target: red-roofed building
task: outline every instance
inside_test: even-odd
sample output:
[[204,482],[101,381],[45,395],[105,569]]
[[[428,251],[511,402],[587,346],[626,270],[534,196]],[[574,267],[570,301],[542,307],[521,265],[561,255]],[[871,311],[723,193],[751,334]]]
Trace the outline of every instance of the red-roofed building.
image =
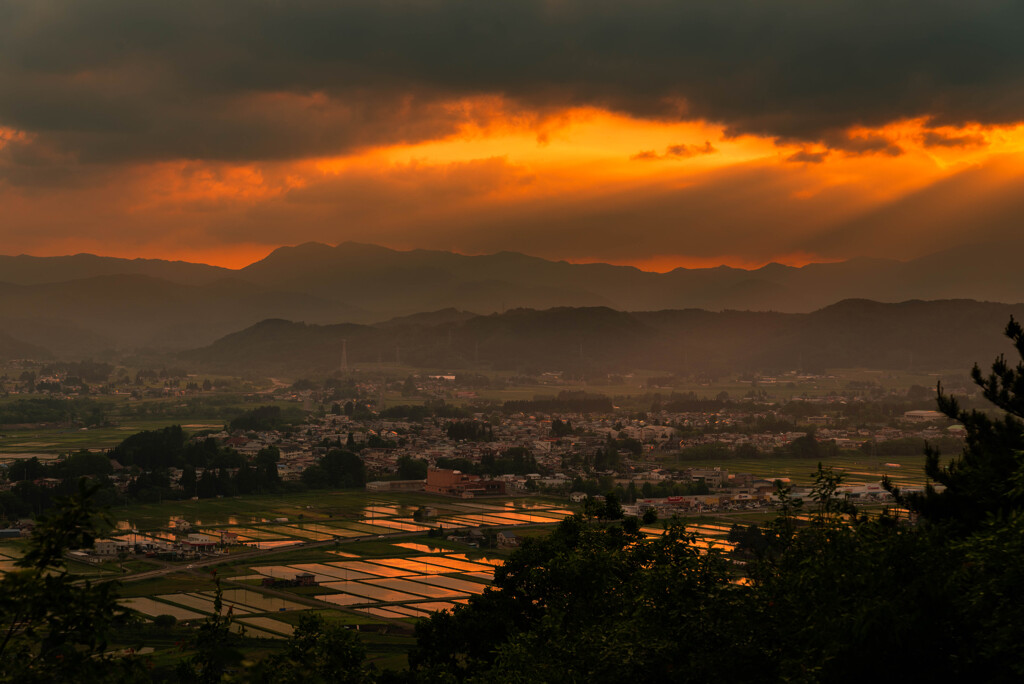
[[469,498],[484,495],[502,495],[506,494],[505,482],[498,480],[486,480],[474,475],[465,474],[457,470],[429,468],[425,488],[426,492]]

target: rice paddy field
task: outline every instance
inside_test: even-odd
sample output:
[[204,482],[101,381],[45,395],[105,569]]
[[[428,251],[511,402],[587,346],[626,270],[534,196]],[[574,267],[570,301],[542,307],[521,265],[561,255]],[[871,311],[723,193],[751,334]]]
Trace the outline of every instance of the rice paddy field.
[[[419,493],[376,494],[372,492],[349,491],[317,491],[297,494],[253,496],[167,502],[160,504],[136,504],[111,510],[121,530],[136,530],[141,533],[181,529],[186,524],[190,530],[214,534],[229,531],[237,534],[239,541],[254,544],[258,542],[300,542],[339,540],[403,533],[425,533],[434,528],[453,528],[485,525],[506,526],[552,523],[573,512],[562,501],[545,497],[475,501],[446,499]],[[426,521],[413,521],[413,514],[421,505],[437,510],[437,516]]]
[[[253,588],[224,591],[223,600],[244,610],[258,610],[265,613],[334,608],[370,617],[410,622],[439,610],[450,610],[473,595],[482,593],[492,581],[495,568],[505,563],[500,552],[457,549],[461,545],[426,537],[414,541],[358,542],[342,553],[330,548],[294,550],[295,561],[287,557],[277,564],[232,564],[231,569],[245,574],[226,576],[225,582],[244,584]],[[260,595],[262,580],[290,580],[303,573],[314,574],[316,587],[284,588],[274,594],[292,593],[297,597],[291,601],[274,596]],[[195,593],[183,592],[154,598],[193,608],[198,606]]]
[[[190,568],[185,562],[127,561],[120,602],[148,622],[160,615],[173,615],[185,631],[214,614],[218,577],[223,612],[230,612],[233,628],[244,633],[255,650],[275,648],[292,633],[301,616],[312,612],[357,629],[378,667],[400,670],[413,643],[411,624],[438,611],[449,611],[486,590],[510,551],[480,549],[446,539],[452,530],[474,528],[510,531],[521,537],[543,534],[573,510],[561,499],[538,497],[515,499],[449,499],[413,492],[387,493],[339,491],[170,502],[113,509],[117,527],[112,537],[165,537],[195,531],[230,542],[229,550],[215,566]],[[698,547],[729,552],[734,546],[726,539],[731,524],[761,522],[775,516],[770,510],[711,514],[686,521]],[[884,472],[901,484],[915,481],[921,464],[871,462],[862,457],[841,457],[831,465],[848,474],[848,482],[876,482]],[[725,463],[728,470],[789,478],[796,484],[808,483],[815,464],[804,461],[775,459]],[[24,541],[0,544],[0,572],[11,569]],[[74,572],[121,576],[116,560],[97,566],[76,562]],[[172,658],[173,643],[156,644],[155,658]],[[313,574],[313,586],[291,586],[287,581],[306,574]],[[134,573],[159,572],[162,567],[168,571],[157,577],[132,581]],[[415,521],[413,513],[427,505],[436,515]],[[642,530],[651,538],[662,533],[658,525]]]
[[[526,525],[527,530],[540,531],[536,526],[554,524],[573,511],[561,501],[539,497],[527,499],[452,500],[414,493],[387,495],[350,491],[179,502],[114,510],[118,528],[111,537],[160,537],[188,531],[231,540],[230,551],[214,566],[193,569],[180,562],[160,577],[132,581],[129,573],[120,590],[122,604],[150,622],[159,615],[173,615],[185,630],[214,614],[218,578],[223,613],[230,612],[233,629],[241,631],[259,648],[273,648],[292,633],[301,615],[311,612],[356,628],[378,668],[402,668],[413,641],[411,624],[436,611],[450,610],[486,590],[508,551],[482,550],[444,539],[451,529],[492,526],[507,530]],[[413,520],[413,514],[420,506],[430,506],[437,514],[426,521]],[[291,586],[288,581],[305,574],[313,574],[314,586]],[[159,646],[154,657],[171,657]],[[273,550],[273,554],[251,554],[254,549]]]
[[[448,610],[485,590],[492,580],[494,569],[505,561],[495,552],[482,552],[426,537],[418,537],[413,541],[394,540],[383,541],[373,537],[373,541],[359,541],[346,545],[343,551],[330,546],[298,547],[266,560],[234,560],[217,567],[223,614],[231,613],[232,628],[250,638],[254,648],[275,648],[277,643],[291,635],[300,617],[312,611],[330,621],[349,625],[357,629],[369,653],[369,661],[381,668],[404,668],[406,654],[413,644],[410,624],[439,610]],[[216,585],[213,573],[183,570],[161,578],[122,585],[120,604],[139,613],[146,621],[161,615],[173,615],[185,628],[209,617],[215,612]],[[314,573],[317,586],[289,587],[279,583],[271,587],[263,586],[264,579],[286,580],[303,573]]]
[[[252,523],[203,526],[203,532],[213,535],[224,530],[235,531],[243,543],[267,530],[279,541],[321,541],[324,535],[337,541],[334,545],[302,546],[264,558],[228,560],[217,568],[223,586],[222,603],[251,633],[287,636],[280,624],[294,624],[288,618],[305,610],[339,611],[368,619],[409,623],[439,610],[449,610],[486,590],[508,551],[481,550],[426,534],[432,529],[497,526],[507,530],[516,526],[554,523],[573,511],[556,503],[540,501],[474,501],[430,499],[440,514],[426,523],[412,522],[409,496],[359,498],[359,507],[353,519],[326,518],[314,523]],[[213,613],[212,579],[203,586],[189,586],[187,579],[173,591],[164,583],[141,595],[125,599],[126,605],[150,617],[173,609],[181,615]],[[688,525],[699,547],[729,551],[733,547],[725,538],[732,522],[706,519]],[[312,575],[316,586],[288,586],[299,575]],[[644,528],[649,537],[662,533],[659,527]],[[411,527],[407,530],[387,524],[397,521]],[[414,536],[385,534],[412,531]],[[362,532],[361,538],[351,537],[351,531]]]
[[[525,499],[453,500],[408,493],[385,496],[362,492],[342,492],[329,494],[202,501],[129,508],[120,523],[121,533],[159,536],[186,526],[214,537],[228,531],[236,535],[235,551],[213,566],[193,568],[182,563],[165,566],[172,570],[157,577],[133,581],[129,573],[119,591],[120,603],[151,625],[155,617],[166,614],[178,619],[178,637],[215,613],[218,584],[222,614],[230,614],[232,628],[245,636],[252,652],[275,650],[292,634],[302,615],[313,613],[356,629],[369,653],[368,661],[383,669],[402,669],[414,641],[411,624],[438,611],[449,611],[487,590],[510,551],[474,548],[445,538],[450,528],[495,527],[524,536],[543,534],[572,510],[556,500],[540,498]],[[731,524],[757,522],[774,514],[769,510],[692,518],[685,523],[698,548],[729,552],[734,546],[726,540]],[[183,656],[171,636],[153,637],[155,628],[143,626],[150,641],[118,643],[116,647],[155,648],[152,658],[172,660]],[[412,514],[420,505],[430,505],[438,514],[426,521],[413,521]],[[0,546],[0,569],[18,556],[17,546]],[[314,586],[292,586],[288,581],[312,573]],[[264,544],[275,544],[273,553],[238,555]],[[642,528],[650,539],[662,533],[660,526]]]

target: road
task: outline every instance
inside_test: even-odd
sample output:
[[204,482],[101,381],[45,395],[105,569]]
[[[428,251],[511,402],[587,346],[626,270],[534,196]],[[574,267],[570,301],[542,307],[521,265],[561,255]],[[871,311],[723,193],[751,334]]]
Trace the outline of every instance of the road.
[[342,545],[381,538],[392,539],[400,539],[424,536],[422,531],[415,532],[403,532],[381,535],[307,542],[268,549],[257,549],[225,556],[221,555],[195,560],[187,564],[162,561],[164,567],[157,569],[111,578],[123,582],[132,582],[160,577],[174,572],[194,570],[226,563],[234,563],[238,561],[259,560],[269,556],[300,550],[314,549]]

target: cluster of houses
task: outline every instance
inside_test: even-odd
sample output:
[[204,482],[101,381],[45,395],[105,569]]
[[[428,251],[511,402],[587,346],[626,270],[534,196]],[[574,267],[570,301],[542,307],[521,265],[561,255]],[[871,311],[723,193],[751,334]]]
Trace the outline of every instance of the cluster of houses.
[[501,549],[510,549],[517,548],[520,544],[520,538],[512,532],[507,530],[500,530],[495,533],[490,531],[486,532],[478,528],[469,528],[469,529],[454,531],[445,538],[450,542],[465,544],[472,547],[481,548],[495,547]]
[[[703,495],[673,496],[658,498],[638,498],[635,503],[622,506],[627,515],[642,516],[651,509],[661,519],[683,514],[764,508],[773,506],[779,501],[774,483],[763,479],[754,479],[743,486],[732,488],[723,488],[716,492]],[[893,497],[879,482],[839,486],[836,492],[836,497],[843,497],[855,503],[872,503],[891,502]],[[812,497],[811,487],[790,487],[789,496],[795,500],[804,500],[810,504]],[[575,491],[570,497],[581,502],[587,495]],[[905,491],[917,491],[913,488],[904,488]]]
[[[828,415],[800,419],[808,428],[788,431],[749,432],[749,424],[756,419],[777,417],[764,409],[738,407],[714,412],[650,412],[645,419],[624,418],[620,415],[550,414],[474,415],[473,420],[488,421],[494,438],[490,441],[464,441],[449,439],[445,420],[410,421],[330,415],[311,421],[300,430],[286,434],[271,432],[236,434],[219,433],[213,436],[244,454],[254,454],[268,446],[276,446],[282,455],[279,468],[282,479],[295,480],[328,449],[327,444],[357,445],[370,477],[393,475],[402,456],[422,459],[433,465],[440,459],[463,459],[476,464],[488,457],[497,457],[514,448],[529,449],[542,473],[564,473],[568,480],[581,473],[568,471],[566,463],[579,456],[591,456],[608,448],[609,440],[633,440],[633,449],[620,448],[623,459],[635,458],[636,443],[642,453],[669,452],[697,445],[716,443],[736,448],[749,443],[764,452],[784,446],[814,430],[819,440],[834,440],[838,448],[857,448],[863,444],[912,437],[929,439],[959,435],[960,426],[943,426],[943,416],[933,411],[909,411],[904,417],[904,427],[844,428],[833,427]],[[572,423],[573,433],[554,436],[552,428],[555,419]],[[509,492],[524,486],[527,480],[521,477],[505,481]],[[563,482],[545,482],[545,486],[557,486]]]
[[[905,418],[906,426],[901,428],[891,427],[841,429],[837,428],[819,427],[815,429],[816,439],[834,441],[839,449],[856,449],[867,443],[876,443],[909,438],[917,438],[931,441],[944,437],[961,437],[964,429],[960,424],[945,426],[935,424],[941,419],[946,417],[933,411],[912,411],[906,413],[913,415],[924,414],[928,416],[927,420],[914,417]],[[737,432],[708,432],[687,437],[679,440],[679,447],[684,448],[710,444],[720,444],[736,448],[745,445],[752,445],[762,452],[785,446],[795,440],[806,435],[807,431],[749,433]],[[817,422],[813,416],[802,421],[809,425],[827,425],[831,423],[822,417]],[[914,423],[924,423],[924,426],[915,428]]]
[[486,478],[476,475],[464,473],[458,470],[429,467],[426,479],[408,480],[383,480],[368,482],[365,488],[369,491],[384,492],[407,491],[420,491],[445,496],[464,498],[473,498],[483,496],[503,496],[513,490],[508,486],[513,480],[507,476],[496,478]]
[[94,546],[86,552],[71,552],[87,560],[95,561],[139,554],[150,556],[171,558],[176,560],[194,558],[222,553],[225,546],[239,543],[236,533],[226,530],[215,530],[208,533],[187,532],[180,535],[169,533],[149,533],[145,534],[134,531],[127,531],[123,534],[95,540]]
[[[739,431],[740,427],[769,414],[741,406],[712,413],[697,412],[675,413],[664,411],[648,413],[645,420],[618,415],[552,414],[474,415],[475,420],[489,422],[492,441],[462,441],[449,438],[444,420],[407,421],[330,415],[312,419],[298,430],[201,434],[194,439],[211,437],[245,455],[253,456],[271,445],[280,451],[279,474],[283,480],[297,480],[305,470],[336,445],[363,445],[359,452],[371,481],[367,488],[383,491],[422,490],[453,496],[513,494],[546,489],[569,492],[574,478],[601,475],[590,468],[596,457],[610,448],[618,449],[622,467],[603,473],[617,478],[620,485],[630,481],[640,484],[668,479],[687,481],[705,480],[711,488],[722,486],[714,477],[659,470],[647,456],[704,444],[717,444],[736,449],[748,443],[765,452],[805,436],[808,431],[764,432]],[[489,458],[498,459],[514,447],[530,451],[539,472],[500,475],[485,480],[460,473],[459,478],[429,484],[392,479],[403,456],[426,461],[431,467],[445,459],[461,459],[477,465]],[[815,427],[817,440],[833,440],[839,448],[855,448],[866,442],[881,442],[909,437],[958,436],[962,426],[944,426],[935,411],[908,411],[904,427],[840,428],[823,425]],[[573,432],[556,436],[552,428],[556,420],[572,424]],[[127,475],[115,462],[115,485],[124,486]],[[177,483],[182,471],[170,470],[171,484]],[[625,448],[621,440],[632,440],[631,448]],[[724,486],[738,487],[735,478]],[[736,432],[721,429],[735,424]]]
[[[253,456],[266,447],[275,446],[280,454],[278,472],[283,481],[295,480],[331,448],[348,445],[358,446],[370,481],[367,489],[383,491],[421,490],[447,496],[485,496],[547,489],[569,492],[575,479],[603,475],[615,478],[617,483],[656,483],[662,480],[705,481],[712,489],[727,488],[730,497],[749,496],[757,501],[762,495],[752,483],[740,483],[745,476],[731,473],[726,482],[717,482],[718,475],[660,471],[649,457],[712,443],[735,449],[751,444],[763,453],[785,446],[814,430],[817,439],[834,441],[838,448],[856,448],[864,444],[913,437],[930,439],[961,434],[962,426],[946,426],[943,416],[932,410],[907,411],[899,427],[848,427],[835,424],[839,396],[807,400],[809,405],[820,406],[821,414],[799,419],[806,429],[754,432],[749,428],[759,421],[785,418],[764,404],[738,404],[711,411],[685,411],[653,410],[640,417],[619,412],[600,414],[561,413],[474,414],[471,419],[488,423],[488,442],[450,439],[446,419],[406,420],[331,414],[311,419],[296,431],[221,432],[197,435],[196,439],[214,438],[242,454]],[[537,472],[498,475],[479,479],[464,473],[442,475],[444,460],[464,460],[474,465],[499,459],[512,449],[526,449],[532,456]],[[457,389],[454,376],[440,375],[416,379],[418,394],[447,396]],[[402,457],[426,460],[434,472],[424,481],[394,480]],[[266,398],[290,399],[312,405],[325,400],[318,392],[283,389]],[[618,451],[619,468],[600,470],[594,464],[610,449]],[[359,393],[369,397],[383,388],[372,381],[359,382]],[[123,488],[129,475],[115,463],[114,484]],[[182,471],[170,470],[171,484],[177,483]],[[558,429],[558,422],[571,425],[572,430]],[[560,382],[556,373],[551,382]],[[699,505],[712,505],[709,499]],[[354,415],[367,416],[366,410]]]

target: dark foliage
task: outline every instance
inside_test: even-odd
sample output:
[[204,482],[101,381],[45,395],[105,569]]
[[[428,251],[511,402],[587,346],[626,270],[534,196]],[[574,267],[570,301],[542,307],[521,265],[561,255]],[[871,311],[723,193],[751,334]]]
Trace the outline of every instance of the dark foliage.
[[143,681],[137,662],[130,659],[115,659],[104,655],[112,628],[130,619],[128,613],[116,605],[116,583],[77,582],[68,574],[64,554],[67,550],[91,548],[98,533],[99,513],[92,498],[97,488],[83,485],[75,496],[58,500],[59,507],[35,529],[24,557],[15,562],[19,569],[6,572],[0,581],[0,681],[22,684],[69,681],[82,682],[120,681]]
[[126,467],[137,466],[145,470],[156,468],[179,467],[184,464],[184,449],[187,436],[179,425],[175,425],[158,430],[141,432],[127,438],[110,452],[110,457]]
[[403,456],[398,459],[397,466],[398,479],[407,480],[425,479],[427,476],[428,462],[423,459],[418,459],[408,456]]
[[[745,609],[730,589],[726,561],[719,556],[702,554],[687,543],[682,529],[674,528],[653,543],[637,544],[640,534],[628,525],[598,525],[577,516],[564,521],[554,533],[541,540],[528,539],[508,563],[496,572],[494,589],[471,599],[469,607],[457,609],[454,614],[438,614],[417,626],[418,646],[409,659],[419,682],[450,678],[459,681],[631,681],[656,679],[710,681],[712,675],[739,676],[758,662],[758,654],[748,648],[738,648],[731,635],[715,627]],[[755,629],[751,614],[743,614],[749,631]],[[729,659],[707,656],[728,649]],[[701,615],[699,624],[689,617]]]
[[279,429],[285,423],[280,407],[274,406],[261,406],[233,419],[230,424],[230,430],[261,431],[267,431]]
[[92,400],[86,399],[69,400],[53,398],[28,398],[17,399],[0,407],[0,425],[47,423],[68,423],[83,421],[93,424],[100,421],[87,419],[96,416],[102,416],[102,405]]
[[365,486],[366,478],[365,465],[359,456],[349,451],[335,449],[330,451],[315,464],[305,469],[301,476],[302,483],[308,487],[316,489],[321,488],[355,488]]
[[288,640],[283,651],[272,656],[257,669],[254,681],[270,684],[359,684],[370,681],[369,673],[363,667],[366,651],[356,633],[338,624],[327,623],[319,614],[307,613],[301,616],[294,633]]
[[447,424],[446,429],[446,434],[449,440],[458,441],[494,441],[493,429],[490,424],[478,421],[455,421]]
[[[967,441],[962,454],[942,466],[940,452],[935,448],[927,448],[925,472],[942,490],[929,484],[924,493],[901,497],[902,501],[926,520],[962,534],[974,531],[992,518],[1004,520],[1024,506],[1024,378],[1024,361],[1011,365],[1000,355],[992,365],[991,372],[986,376],[976,364],[972,371],[972,377],[987,399],[1004,413],[996,419],[979,410],[963,411],[957,400],[943,393],[941,384],[938,389],[938,408],[949,418],[961,422],[966,429]],[[1012,317],[1005,329],[1005,333],[1024,360],[1024,329]]]

